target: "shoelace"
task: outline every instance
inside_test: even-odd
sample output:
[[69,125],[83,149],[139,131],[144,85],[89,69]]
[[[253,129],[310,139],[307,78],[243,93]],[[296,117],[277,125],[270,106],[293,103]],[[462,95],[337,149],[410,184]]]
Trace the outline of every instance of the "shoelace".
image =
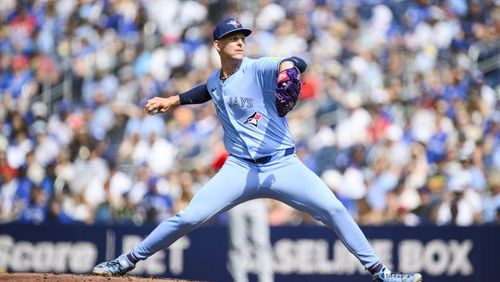
[[114,270],[113,271],[117,270],[117,271],[121,272],[123,271],[123,267],[121,265],[118,261],[108,261],[110,262],[106,262],[105,266],[110,268]]

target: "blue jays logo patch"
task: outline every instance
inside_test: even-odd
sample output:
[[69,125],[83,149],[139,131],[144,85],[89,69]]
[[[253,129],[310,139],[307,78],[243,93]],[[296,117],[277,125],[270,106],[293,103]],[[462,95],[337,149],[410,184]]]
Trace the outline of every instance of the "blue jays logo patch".
[[256,127],[258,126],[258,122],[262,117],[262,115],[256,112],[255,112],[250,116],[248,117],[244,123],[247,124],[247,123],[250,124],[254,125]]
[[232,20],[226,23],[229,25],[235,26],[233,27],[237,28],[241,27],[241,23],[239,21],[235,20]]

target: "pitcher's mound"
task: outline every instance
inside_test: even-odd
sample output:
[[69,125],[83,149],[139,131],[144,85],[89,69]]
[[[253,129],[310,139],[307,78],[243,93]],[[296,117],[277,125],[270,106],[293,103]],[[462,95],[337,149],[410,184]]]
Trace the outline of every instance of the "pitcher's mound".
[[90,282],[130,282],[134,281],[141,282],[194,282],[192,281],[173,279],[149,278],[145,278],[137,276],[109,277],[89,275],[60,274],[41,273],[0,273],[0,281],[21,282]]

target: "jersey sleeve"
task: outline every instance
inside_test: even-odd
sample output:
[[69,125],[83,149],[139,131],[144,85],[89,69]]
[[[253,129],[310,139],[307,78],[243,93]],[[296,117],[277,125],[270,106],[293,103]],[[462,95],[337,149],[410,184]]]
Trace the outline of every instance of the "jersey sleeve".
[[255,75],[261,86],[266,86],[268,87],[272,85],[276,86],[276,81],[279,69],[279,66],[282,61],[286,59],[282,57],[264,57],[257,60],[255,64]]

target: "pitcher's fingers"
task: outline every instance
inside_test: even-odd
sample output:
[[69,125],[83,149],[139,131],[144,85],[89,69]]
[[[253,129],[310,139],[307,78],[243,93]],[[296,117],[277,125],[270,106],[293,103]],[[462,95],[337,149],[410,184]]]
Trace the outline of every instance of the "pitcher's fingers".
[[154,108],[149,111],[148,110],[148,114],[153,115],[159,112],[159,108]]
[[157,102],[154,100],[149,100],[146,105],[146,107],[145,107],[148,112],[156,108],[158,108]]
[[151,105],[147,105],[145,106],[145,110],[147,113],[151,113],[155,107]]

